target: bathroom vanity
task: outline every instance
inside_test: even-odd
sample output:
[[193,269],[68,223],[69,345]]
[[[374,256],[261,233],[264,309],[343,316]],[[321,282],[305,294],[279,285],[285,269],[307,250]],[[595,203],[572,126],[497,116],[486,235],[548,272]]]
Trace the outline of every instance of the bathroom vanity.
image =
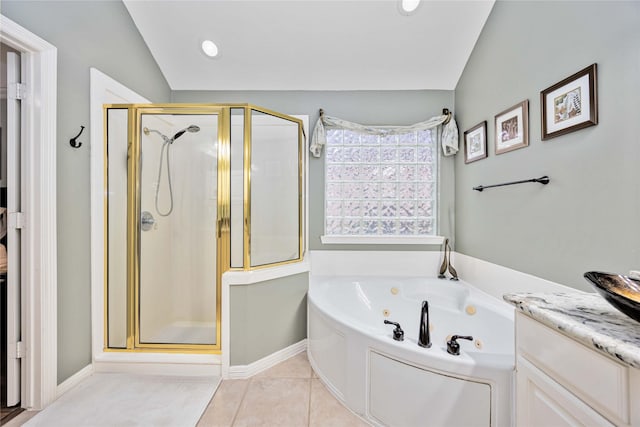
[[516,306],[516,426],[640,426],[640,324],[614,309],[600,295],[583,293],[561,294],[506,294],[503,299]]

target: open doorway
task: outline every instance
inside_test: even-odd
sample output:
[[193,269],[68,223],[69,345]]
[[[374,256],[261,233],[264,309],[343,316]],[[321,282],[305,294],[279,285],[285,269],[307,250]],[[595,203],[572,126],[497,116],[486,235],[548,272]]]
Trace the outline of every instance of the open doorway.
[[[8,294],[7,318],[17,318],[21,325],[13,345],[6,347],[7,363],[19,358],[18,373],[19,383],[16,394],[22,408],[30,410],[42,409],[54,400],[57,394],[57,300],[56,195],[56,127],[57,51],[54,46],[4,16],[0,15],[0,43],[10,47],[19,54],[16,61],[19,65],[21,86],[17,87],[7,84],[6,101],[20,99],[18,116],[20,120],[13,128],[19,135],[19,158],[6,170],[19,176],[20,182],[21,204],[7,216],[7,240],[8,254],[22,254],[22,261],[14,274],[10,271],[7,277],[9,281],[18,274],[20,286],[17,312],[12,315],[8,308],[11,298]],[[10,238],[12,230],[19,233],[19,246],[12,245]],[[11,192],[7,190],[7,205],[11,204]],[[11,158],[11,153],[7,153],[6,159]],[[8,125],[7,132],[13,129]]]
[[[5,423],[21,411],[21,354],[17,351],[21,342],[20,317],[20,267],[19,263],[20,245],[20,233],[15,224],[8,225],[9,212],[19,212],[20,189],[19,174],[19,162],[20,106],[15,92],[16,82],[20,82],[20,52],[4,44],[0,44],[1,67],[0,76],[0,245],[0,278],[2,313],[1,343],[2,347],[1,360],[0,422]],[[11,172],[8,171],[8,166],[12,168]]]

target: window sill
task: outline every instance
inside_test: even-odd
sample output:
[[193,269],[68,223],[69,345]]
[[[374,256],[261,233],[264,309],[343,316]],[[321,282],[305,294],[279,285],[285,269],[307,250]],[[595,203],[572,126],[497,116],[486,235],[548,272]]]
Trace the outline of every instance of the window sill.
[[439,236],[332,236],[324,235],[320,237],[323,244],[393,244],[432,245],[439,245],[443,243],[445,237]]

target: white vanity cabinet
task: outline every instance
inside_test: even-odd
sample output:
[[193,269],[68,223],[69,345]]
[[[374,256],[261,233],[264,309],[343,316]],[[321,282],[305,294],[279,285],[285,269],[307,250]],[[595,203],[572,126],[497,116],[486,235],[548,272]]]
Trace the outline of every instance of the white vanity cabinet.
[[640,427],[640,370],[619,362],[542,324],[521,312],[516,313],[516,426],[523,427],[587,426],[629,426]]

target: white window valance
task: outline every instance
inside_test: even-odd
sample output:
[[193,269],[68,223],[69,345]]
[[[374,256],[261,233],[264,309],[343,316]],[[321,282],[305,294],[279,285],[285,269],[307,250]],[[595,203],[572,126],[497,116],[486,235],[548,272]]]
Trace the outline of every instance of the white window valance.
[[435,116],[425,121],[406,126],[372,126],[359,124],[321,113],[321,114],[315,125],[312,136],[310,150],[314,157],[320,157],[322,153],[323,148],[326,143],[326,135],[325,128],[335,127],[365,133],[381,135],[388,135],[401,134],[431,129],[441,125],[449,118],[451,119],[443,126],[441,134],[441,144],[444,156],[453,156],[459,151],[458,130],[453,114],[448,115],[444,114],[439,116]]

